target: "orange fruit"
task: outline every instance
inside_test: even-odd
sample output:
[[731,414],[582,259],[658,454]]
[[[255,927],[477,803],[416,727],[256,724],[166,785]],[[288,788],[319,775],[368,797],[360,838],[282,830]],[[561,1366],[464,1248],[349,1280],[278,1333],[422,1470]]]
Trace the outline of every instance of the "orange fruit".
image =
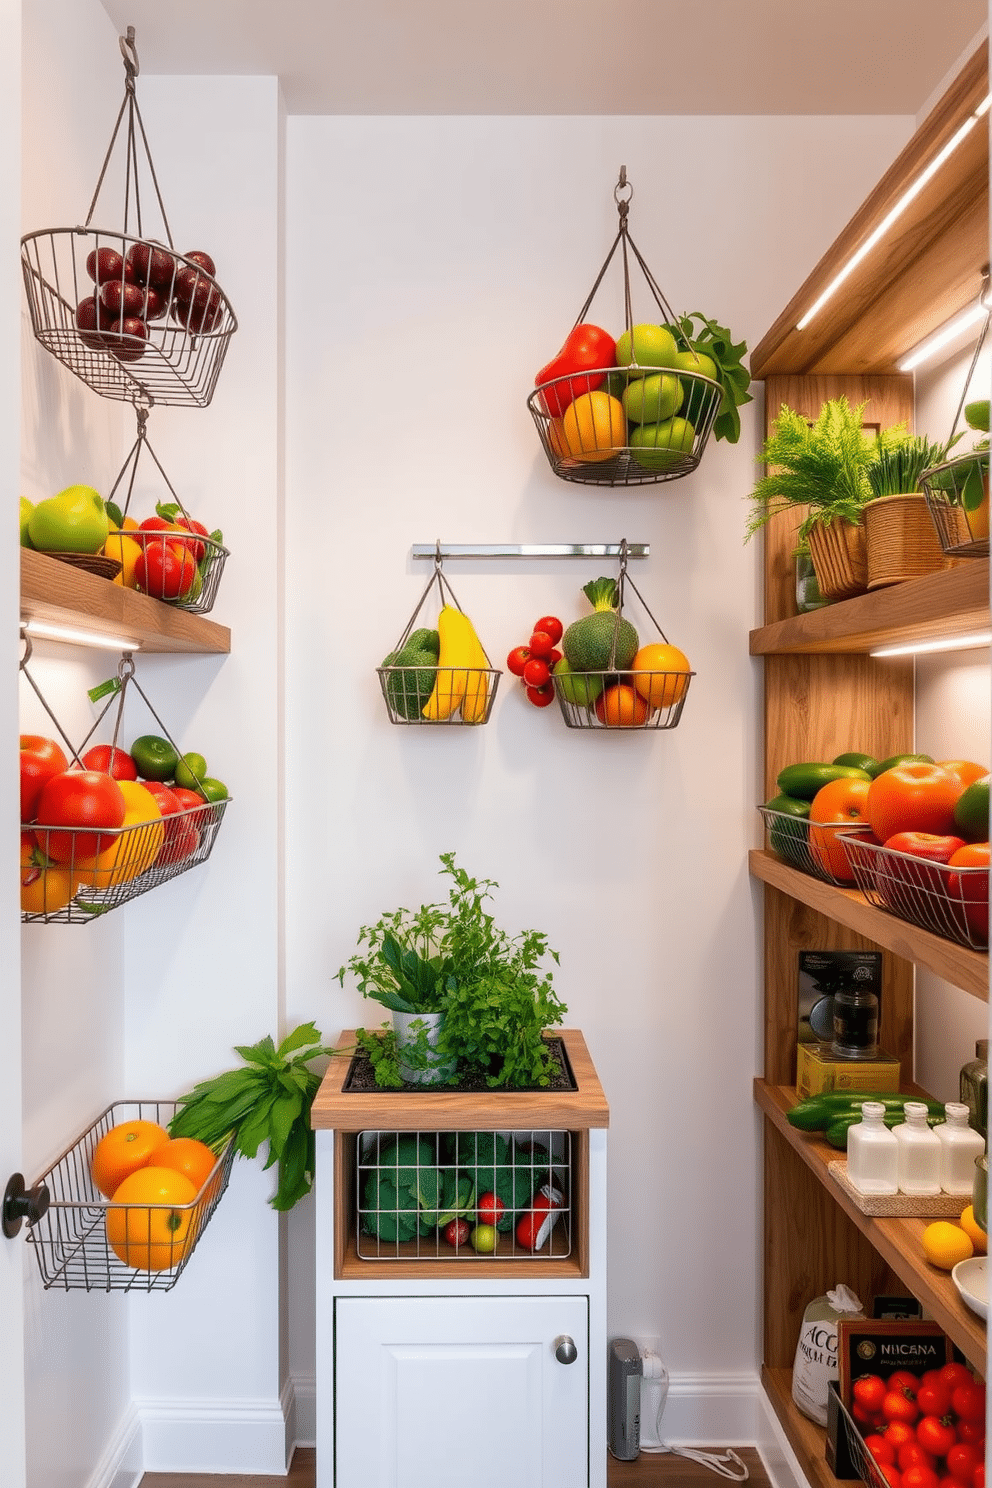
[[855,883],[855,876],[837,829],[860,825],[864,820],[865,805],[872,781],[849,778],[833,780],[822,787],[814,797],[810,807],[808,844],[813,857],[817,864],[838,883]]
[[594,462],[607,459],[626,445],[626,416],[621,402],[604,391],[598,390],[581,395],[570,403],[562,418],[562,432],[572,458]]
[[652,710],[648,703],[632,686],[623,683],[607,687],[595,703],[595,712],[601,723],[611,727],[626,727],[639,726],[645,722]]
[[655,709],[668,708],[678,703],[685,695],[689,684],[691,667],[682,650],[666,643],[650,643],[640,648],[634,658],[630,669],[632,682],[637,692]]
[[566,458],[570,456],[570,451],[563,427],[563,418],[554,416],[549,422],[546,433],[548,442],[554,454],[560,458]]
[[106,1234],[110,1246],[124,1264],[141,1270],[161,1271],[179,1265],[197,1237],[197,1227],[194,1223],[198,1210],[191,1206],[198,1194],[190,1180],[174,1170],[150,1165],[135,1171],[119,1185],[106,1212]]
[[156,1151],[154,1158],[155,1166],[169,1168],[182,1174],[193,1183],[195,1190],[199,1193],[218,1160],[210,1147],[196,1139],[185,1137],[171,1139]]
[[962,1211],[959,1222],[961,1227],[970,1239],[976,1254],[986,1254],[988,1247],[988,1238],[986,1233],[978,1224],[974,1214],[973,1205],[969,1204]]
[[97,1189],[106,1197],[110,1198],[123,1181],[132,1173],[150,1162],[156,1150],[169,1141],[169,1135],[163,1126],[148,1120],[136,1119],[115,1125],[97,1143],[91,1161],[91,1177]]
[[958,1262],[970,1258],[974,1253],[973,1244],[965,1231],[958,1225],[950,1221],[940,1220],[930,1224],[924,1229],[922,1237],[922,1248],[927,1260],[939,1269],[950,1271]]

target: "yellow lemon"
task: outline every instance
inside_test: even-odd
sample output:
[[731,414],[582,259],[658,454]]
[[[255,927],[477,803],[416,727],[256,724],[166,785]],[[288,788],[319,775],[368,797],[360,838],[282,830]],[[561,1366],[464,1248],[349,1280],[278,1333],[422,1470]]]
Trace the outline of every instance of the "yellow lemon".
[[601,461],[609,458],[626,444],[626,418],[621,401],[598,389],[573,400],[565,411],[562,421],[562,433],[572,457],[586,461]]
[[929,1224],[923,1232],[922,1243],[925,1256],[930,1263],[942,1270],[949,1271],[960,1261],[970,1258],[974,1253],[974,1246],[967,1233],[959,1225],[942,1219]]
[[158,802],[142,783],[123,780],[118,783],[125,798],[126,810],[121,832],[115,834],[111,846],[94,858],[83,860],[78,865],[80,883],[100,889],[108,889],[136,878],[153,865],[162,846],[165,831]]
[[106,556],[116,560],[122,564],[121,572],[112,581],[121,587],[136,588],[135,566],[143,551],[142,545],[122,532],[114,530],[108,537],[103,550]]
[[987,1235],[977,1223],[974,1214],[973,1207],[970,1203],[963,1211],[960,1217],[960,1225],[971,1241],[976,1254],[987,1254]]

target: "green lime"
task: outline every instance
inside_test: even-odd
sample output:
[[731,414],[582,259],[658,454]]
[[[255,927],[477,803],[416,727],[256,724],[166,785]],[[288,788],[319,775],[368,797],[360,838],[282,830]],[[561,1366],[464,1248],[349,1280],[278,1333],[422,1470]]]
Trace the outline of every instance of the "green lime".
[[990,776],[986,775],[970,784],[956,802],[954,810],[954,823],[960,833],[970,842],[985,842],[989,839],[990,819]]
[[206,777],[207,763],[203,755],[193,752],[184,754],[175,766],[174,778],[176,784],[186,789],[196,790],[199,783]]
[[179,761],[178,752],[168,740],[159,736],[148,735],[140,737],[133,742],[129,751],[135,763],[140,777],[147,780],[163,782],[172,780]]
[[229,799],[229,792],[223,782],[213,777],[204,777],[198,781],[198,790],[205,796],[208,801],[217,802]]

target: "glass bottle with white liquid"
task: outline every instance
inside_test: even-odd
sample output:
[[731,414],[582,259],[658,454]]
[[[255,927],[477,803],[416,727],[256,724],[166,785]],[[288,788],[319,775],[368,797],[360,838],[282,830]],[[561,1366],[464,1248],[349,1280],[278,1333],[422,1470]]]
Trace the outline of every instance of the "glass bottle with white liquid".
[[941,1193],[941,1141],[927,1123],[928,1107],[922,1102],[906,1101],[904,1108],[904,1121],[892,1129],[898,1145],[897,1177],[899,1192],[920,1196],[932,1196]]
[[861,1108],[861,1119],[849,1128],[847,1136],[847,1175],[851,1184],[862,1193],[868,1195],[890,1195],[898,1192],[898,1161],[899,1143],[893,1132],[884,1125],[885,1106],[878,1102],[865,1101]]
[[941,1145],[941,1186],[945,1193],[963,1196],[972,1194],[975,1170],[975,1159],[985,1152],[985,1141],[969,1124],[969,1108],[965,1103],[949,1102],[945,1104],[945,1121],[933,1128]]

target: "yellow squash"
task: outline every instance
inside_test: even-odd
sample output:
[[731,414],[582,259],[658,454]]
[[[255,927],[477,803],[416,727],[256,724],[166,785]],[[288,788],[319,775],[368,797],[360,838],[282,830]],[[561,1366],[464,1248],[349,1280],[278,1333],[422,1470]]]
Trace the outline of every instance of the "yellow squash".
[[[423,710],[423,716],[430,721],[444,721],[452,717],[461,705],[466,721],[475,722],[485,713],[486,678],[479,675],[478,668],[486,666],[484,654],[471,622],[463,612],[453,606],[445,605],[438,616],[439,654],[436,680],[432,693]],[[482,704],[480,713],[478,693],[480,681],[482,685]]]

